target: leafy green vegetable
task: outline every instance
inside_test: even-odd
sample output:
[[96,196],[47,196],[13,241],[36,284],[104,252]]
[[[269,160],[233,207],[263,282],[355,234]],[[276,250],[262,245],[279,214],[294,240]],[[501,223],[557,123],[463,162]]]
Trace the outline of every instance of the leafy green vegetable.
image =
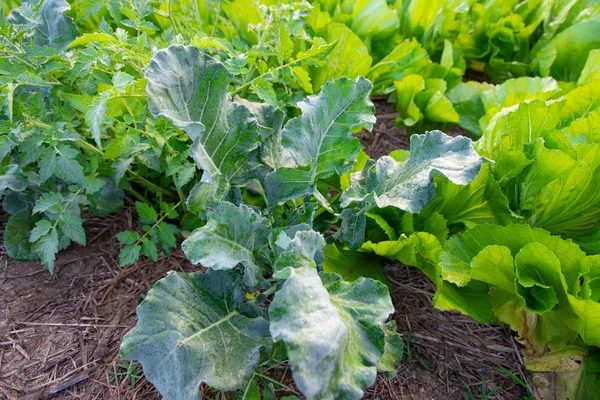
[[433,199],[435,192],[433,180],[435,176],[444,176],[454,183],[463,185],[468,183],[476,177],[485,159],[481,158],[475,151],[470,140],[463,137],[451,138],[439,131],[431,131],[424,135],[415,135],[411,137],[411,156],[405,163],[399,163],[390,157],[382,157],[376,162],[367,163],[363,171],[352,176],[351,186],[342,194],[341,203],[345,207],[353,203],[365,204],[368,209],[374,206],[381,208],[391,206],[417,214],[423,207]]
[[220,390],[240,389],[252,375],[252,370],[259,363],[261,350],[270,347],[269,324],[263,317],[247,315],[240,309],[241,289],[241,278],[235,271],[212,271],[207,273],[172,273],[157,283],[138,308],[139,324],[123,338],[122,355],[127,359],[137,359],[142,364],[145,374],[166,397],[180,399],[196,398],[199,394],[199,384],[204,382]]
[[[336,274],[318,274],[316,269],[308,267],[289,267],[277,273],[280,278],[285,277],[285,282],[274,298],[269,308],[270,330],[274,340],[284,342],[297,386],[309,399],[337,397],[360,398],[365,388],[373,384],[376,377],[376,366],[383,352],[385,340],[382,325],[394,309],[385,286],[375,281],[362,278],[352,283],[345,282]],[[314,369],[315,364],[323,367]]]
[[266,191],[270,201],[275,203],[315,193],[317,180],[328,178],[334,173],[341,174],[348,171],[352,166],[351,162],[357,154],[360,147],[358,139],[351,137],[350,130],[357,128],[371,129],[374,123],[374,107],[368,97],[371,87],[370,82],[363,78],[359,78],[355,81],[344,79],[326,84],[319,95],[298,104],[303,112],[302,116],[290,120],[285,126],[282,132],[282,145],[285,156],[292,159],[294,167],[278,168],[266,177]]

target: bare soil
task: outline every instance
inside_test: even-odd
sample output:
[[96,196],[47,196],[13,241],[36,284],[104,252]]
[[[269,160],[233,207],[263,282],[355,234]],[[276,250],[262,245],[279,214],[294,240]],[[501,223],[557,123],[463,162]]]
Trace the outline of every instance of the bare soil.
[[[89,244],[85,248],[75,245],[58,255],[55,274],[51,276],[39,263],[10,261],[0,247],[0,399],[160,399],[160,394],[140,375],[133,386],[118,355],[121,338],[136,322],[135,308],[149,289],[170,270],[187,271],[195,270],[180,251],[174,252],[169,260],[162,256],[158,262],[142,261],[123,269],[118,266],[119,245],[114,236],[118,231],[135,227],[134,213],[131,207],[118,214],[102,219],[90,217],[85,224]],[[498,388],[492,399],[521,399],[525,390],[498,368],[504,368],[526,380],[518,349],[509,330],[499,326],[480,324],[465,316],[452,312],[444,312],[433,309],[431,301],[435,288],[419,270],[392,263],[386,267],[386,273],[394,284],[392,295],[396,310],[394,318],[409,350],[394,379],[387,380],[382,374],[366,393],[365,399],[413,399],[418,400],[480,398],[483,384],[490,390]],[[408,148],[409,141],[404,130],[394,127],[395,112],[393,105],[377,101],[378,122],[372,134],[363,133],[359,135],[368,154],[376,158],[398,148]],[[272,377],[294,390],[287,365],[273,371]],[[279,396],[293,394],[290,390],[281,388],[275,393]]]

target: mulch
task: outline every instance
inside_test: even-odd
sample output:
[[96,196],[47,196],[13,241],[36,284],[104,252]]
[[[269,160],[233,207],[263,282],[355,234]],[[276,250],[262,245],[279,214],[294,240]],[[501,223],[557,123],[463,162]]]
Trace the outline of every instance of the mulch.
[[[55,274],[51,276],[39,263],[10,261],[0,247],[0,399],[161,399],[150,383],[145,380],[137,368],[133,375],[138,378],[133,386],[125,371],[128,364],[119,360],[119,347],[122,337],[136,322],[135,308],[149,289],[170,270],[185,271],[196,270],[179,250],[168,259],[162,255],[157,262],[141,261],[127,268],[118,267],[119,244],[114,235],[120,231],[136,227],[134,208],[128,207],[119,213],[105,218],[89,217],[85,224],[88,247],[74,245],[58,255]],[[386,273],[393,284],[392,296],[396,311],[393,317],[403,335],[407,350],[404,362],[399,365],[397,376],[389,381],[382,374],[365,395],[365,399],[413,399],[417,400],[481,398],[482,385],[489,389],[498,388],[492,399],[521,399],[526,391],[499,368],[504,368],[526,381],[526,376],[512,332],[504,327],[477,323],[468,317],[456,313],[435,310],[430,303],[436,288],[419,270],[391,262],[386,268]],[[377,105],[378,122],[372,133],[358,134],[367,152],[375,159],[397,148],[408,148],[409,141],[405,131],[394,126],[395,111],[393,105],[378,100]],[[274,371],[272,377],[293,389],[289,368],[282,366]],[[277,396],[291,394],[286,389],[277,390]]]

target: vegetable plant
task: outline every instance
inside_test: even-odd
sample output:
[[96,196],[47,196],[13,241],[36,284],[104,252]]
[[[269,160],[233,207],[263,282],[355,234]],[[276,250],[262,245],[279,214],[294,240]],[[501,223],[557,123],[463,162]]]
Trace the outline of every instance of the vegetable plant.
[[[354,249],[363,240],[368,212],[386,207],[418,213],[434,196],[434,176],[465,186],[476,178],[484,161],[465,137],[451,138],[438,131],[413,137],[411,155],[404,154],[399,162],[390,156],[356,165],[360,142],[351,135],[352,129],[373,127],[374,108],[369,98],[371,83],[364,78],[335,80],[325,84],[319,94],[297,104],[303,113],[285,122],[273,107],[230,97],[227,88],[232,78],[223,64],[193,47],[174,45],[155,54],[146,73],[149,107],[154,117],[165,117],[190,135],[192,156],[205,173],[187,197],[187,205],[201,214],[206,224],[192,232],[181,246],[189,259],[209,270],[205,272],[173,273],[156,283],[138,309],[139,323],[125,336],[121,350],[123,358],[139,360],[150,380],[166,398],[197,398],[200,382],[220,391],[243,390],[249,383],[258,365],[282,348],[291,366],[297,387],[308,398],[359,398],[374,381],[377,370],[393,373],[402,353],[402,341],[388,317],[394,310],[386,284],[374,278],[343,279],[344,267],[328,256],[330,250],[341,251],[334,242],[339,237]],[[323,271],[324,261],[329,263],[327,272]]]

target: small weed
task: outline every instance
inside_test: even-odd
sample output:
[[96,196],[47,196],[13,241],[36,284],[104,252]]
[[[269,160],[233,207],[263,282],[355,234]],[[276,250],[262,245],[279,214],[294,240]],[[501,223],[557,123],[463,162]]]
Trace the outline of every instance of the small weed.
[[111,384],[113,383],[122,381],[129,378],[131,384],[131,388],[134,389],[137,382],[142,378],[143,372],[141,366],[138,362],[134,361],[121,361],[116,364],[114,368],[108,372],[110,379]]
[[527,393],[523,398],[523,400],[535,400],[535,397],[530,388],[528,384],[521,379],[512,372],[500,366],[497,370],[505,374],[511,378],[512,380],[516,382],[525,389]]
[[463,395],[466,400],[486,400],[498,392],[500,388],[496,387],[488,390],[484,375],[482,375],[481,390],[481,397],[479,398],[474,394],[470,386],[461,380],[463,384],[467,389],[467,394]]
[[404,342],[403,351],[404,349],[404,360],[407,362],[418,362],[421,366],[427,370],[429,370],[429,368],[425,361],[419,357],[413,344],[412,343],[412,332],[409,332],[403,340]]

